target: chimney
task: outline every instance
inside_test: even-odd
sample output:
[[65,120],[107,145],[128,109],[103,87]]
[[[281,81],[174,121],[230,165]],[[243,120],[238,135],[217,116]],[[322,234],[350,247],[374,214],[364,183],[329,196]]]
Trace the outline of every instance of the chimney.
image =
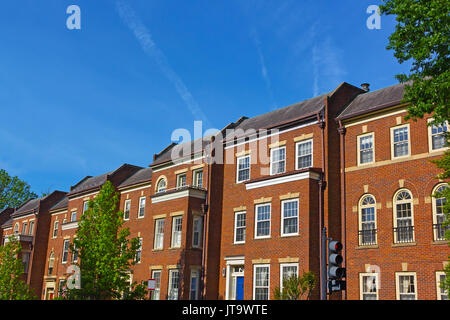
[[370,90],[370,84],[368,83],[365,83],[361,84],[362,89],[366,92],[369,92]]

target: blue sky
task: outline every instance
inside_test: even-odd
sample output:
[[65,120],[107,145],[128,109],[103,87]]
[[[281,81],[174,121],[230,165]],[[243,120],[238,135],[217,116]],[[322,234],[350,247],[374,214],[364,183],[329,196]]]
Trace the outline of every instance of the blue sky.
[[[359,86],[362,82],[370,82],[372,91],[396,83],[394,76],[409,69],[407,65],[399,65],[391,52],[385,49],[388,37],[394,29],[395,22],[392,17],[382,17],[380,30],[368,30],[366,8],[381,1],[349,0],[336,1],[322,0],[229,0],[225,1],[197,0],[118,0],[4,0],[0,6],[0,104],[1,114],[0,137],[0,167],[28,182],[36,193],[67,189],[86,175],[98,175],[112,170],[124,163],[146,166],[152,162],[152,157],[171,142],[171,134],[174,129],[183,128],[193,131],[193,120],[203,120],[206,124],[203,129],[220,128],[244,115],[251,117],[330,91],[343,81]],[[77,4],[81,10],[81,30],[70,30],[66,28],[67,6]]]

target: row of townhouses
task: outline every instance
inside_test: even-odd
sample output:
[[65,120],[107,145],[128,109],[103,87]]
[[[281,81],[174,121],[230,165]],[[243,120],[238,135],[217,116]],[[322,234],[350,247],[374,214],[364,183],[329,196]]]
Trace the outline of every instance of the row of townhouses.
[[[0,215],[3,243],[13,234],[21,241],[26,281],[42,299],[51,299],[61,294],[73,263],[79,258],[69,250],[69,243],[76,235],[78,222],[90,199],[96,196],[104,183],[110,181],[120,195],[119,209],[124,212],[124,226],[142,242],[136,264],[130,272],[131,281],[156,280],[156,289],[149,294],[151,299],[273,299],[275,287],[281,287],[285,277],[311,270],[320,281],[321,248],[320,237],[322,228],[326,227],[328,236],[343,243],[347,291],[331,294],[336,299],[445,299],[449,297],[440,287],[449,254],[448,242],[444,237],[443,199],[432,197],[435,192],[448,186],[436,178],[440,171],[429,161],[438,158],[446,151],[445,136],[447,125],[427,126],[433,115],[414,121],[405,121],[407,105],[401,103],[405,85],[401,84],[370,92],[367,85],[362,88],[343,83],[333,91],[253,118],[242,117],[212,136],[178,144],[173,143],[153,157],[153,162],[146,168],[125,164],[113,171],[97,176],[85,177],[66,192],[56,191],[43,198],[31,200],[14,209],[5,209]],[[311,295],[315,300],[320,296],[320,283]]]

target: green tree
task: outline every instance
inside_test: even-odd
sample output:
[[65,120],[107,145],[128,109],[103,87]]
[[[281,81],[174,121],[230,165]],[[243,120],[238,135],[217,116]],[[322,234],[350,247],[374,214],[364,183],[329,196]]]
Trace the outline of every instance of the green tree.
[[283,280],[283,291],[278,286],[274,290],[274,296],[275,300],[298,300],[302,298],[306,293],[306,299],[310,299],[311,293],[316,286],[317,281],[315,276],[313,272],[309,271],[303,273],[301,277],[298,277],[295,275],[288,277]]
[[[450,40],[450,0],[385,0],[380,7],[381,13],[387,15],[395,15],[397,23],[395,30],[390,36],[387,49],[394,50],[394,55],[401,64],[409,60],[412,64],[409,74],[400,74],[395,77],[402,83],[407,82],[403,99],[405,103],[409,103],[407,119],[413,119],[422,118],[428,114],[433,114],[434,121],[428,125],[441,124],[449,120],[450,66],[449,46]],[[441,159],[433,161],[443,171],[437,178],[446,179],[450,178],[450,151],[447,151]],[[450,293],[450,263],[446,268],[446,281],[442,287]],[[446,215],[446,225],[449,226],[450,216],[450,205],[448,201],[443,210]],[[450,198],[450,189],[446,189],[439,197]],[[450,235],[447,230],[446,236],[450,241]],[[447,134],[447,144],[450,138]]]
[[19,242],[15,237],[11,236],[8,241],[4,246],[0,246],[0,300],[30,300],[35,298],[30,289],[23,279],[24,270],[24,266],[20,256],[21,246]]
[[37,194],[31,192],[31,187],[25,182],[21,180],[16,176],[12,178],[4,169],[0,169],[0,211],[7,207],[16,207],[27,200],[33,198],[37,198]]
[[107,181],[97,196],[88,202],[88,208],[83,214],[80,220],[76,236],[70,246],[71,251],[77,253],[79,258],[76,265],[80,268],[81,288],[71,288],[68,280],[66,298],[71,299],[107,300],[114,299],[144,299],[147,293],[143,284],[134,283],[130,285],[129,277],[131,268],[135,263],[136,254],[139,247],[139,240],[135,238],[128,240],[130,233],[128,228],[122,228],[123,222],[123,212],[118,210],[119,197],[111,183]]

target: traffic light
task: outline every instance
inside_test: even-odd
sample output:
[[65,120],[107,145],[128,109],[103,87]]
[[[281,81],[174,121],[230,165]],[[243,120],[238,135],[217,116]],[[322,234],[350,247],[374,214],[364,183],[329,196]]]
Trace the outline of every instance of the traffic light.
[[330,241],[328,247],[329,251],[328,258],[328,281],[329,293],[337,291],[345,290],[345,286],[346,284],[344,280],[341,279],[345,277],[345,268],[342,268],[341,265],[343,261],[343,257],[340,253],[343,247],[339,241]]

